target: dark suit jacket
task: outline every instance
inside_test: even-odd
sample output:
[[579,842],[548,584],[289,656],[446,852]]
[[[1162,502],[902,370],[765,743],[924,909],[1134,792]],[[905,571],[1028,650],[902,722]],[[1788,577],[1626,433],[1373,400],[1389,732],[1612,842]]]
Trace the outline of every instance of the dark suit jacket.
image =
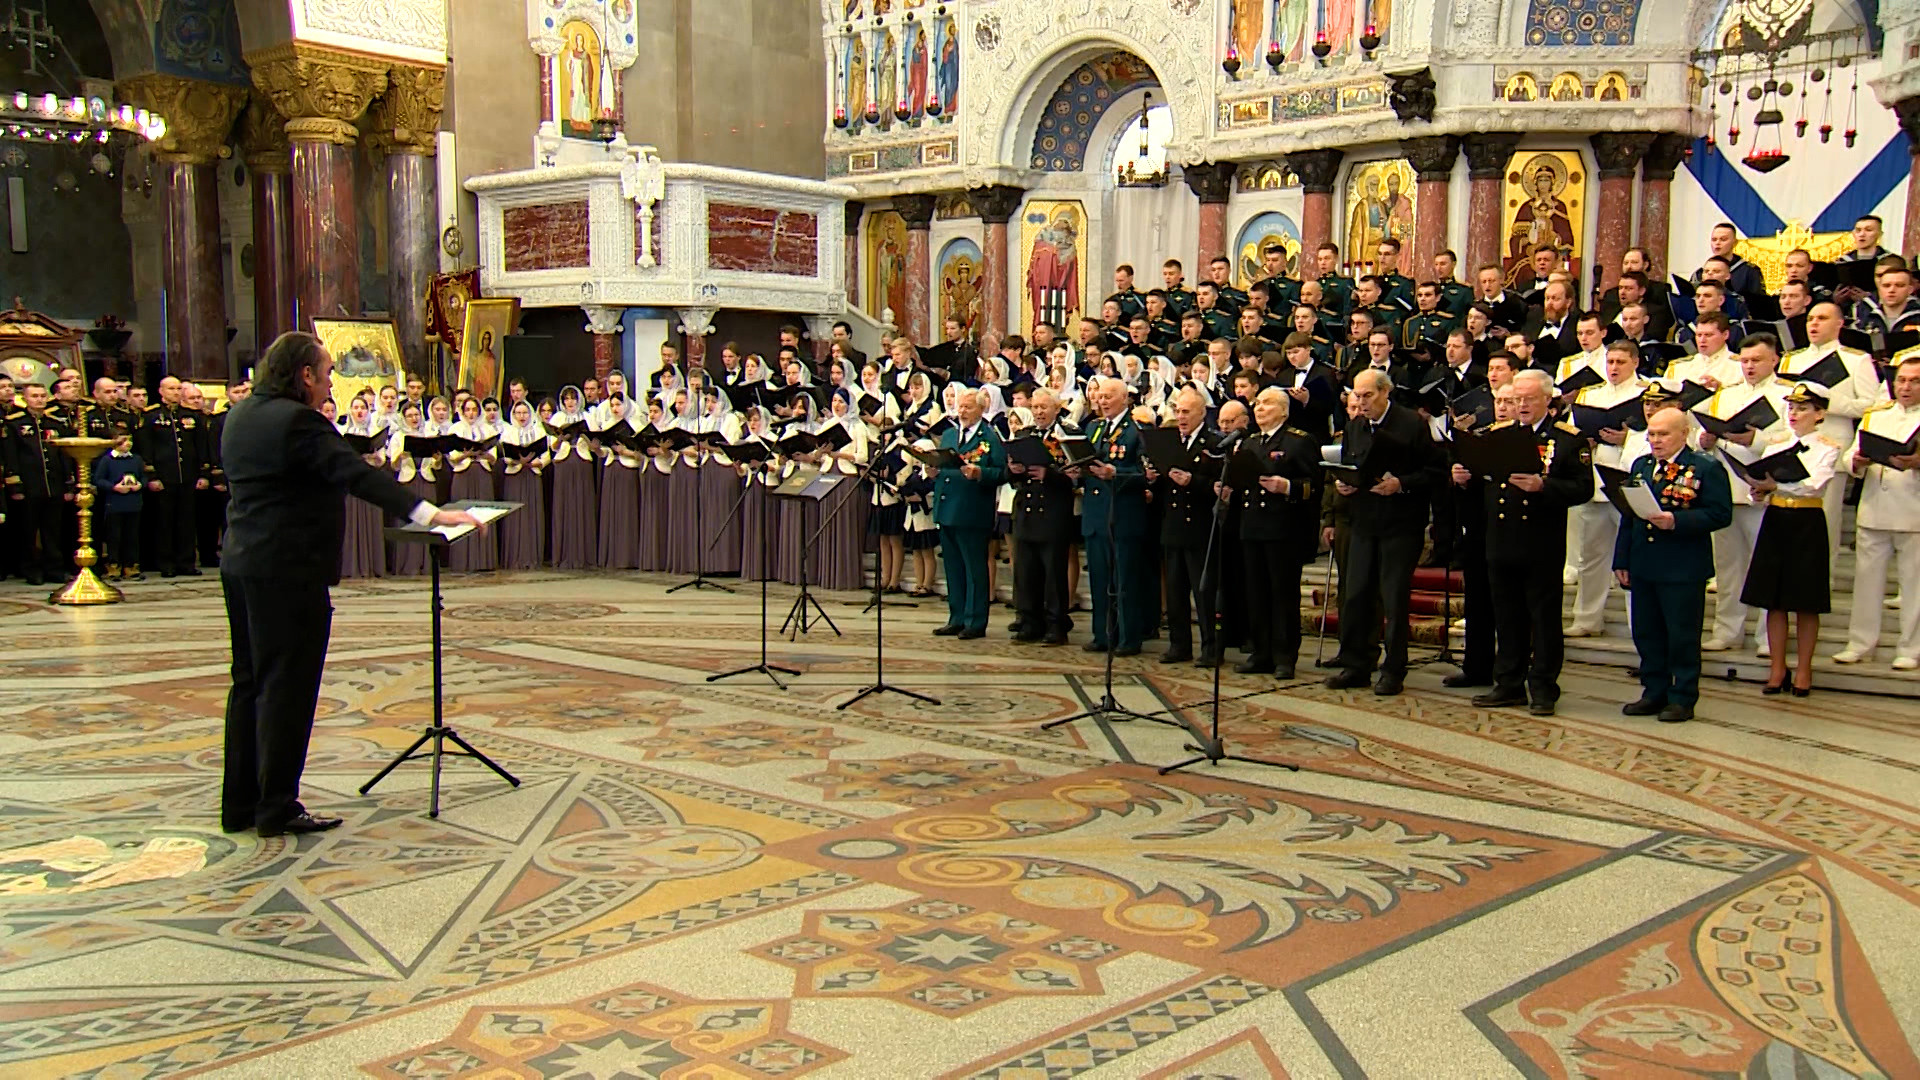
[[1371,479],[1348,499],[1352,525],[1356,530],[1376,536],[1423,532],[1427,525],[1430,494],[1437,488],[1444,464],[1444,456],[1432,439],[1426,422],[1414,411],[1396,404],[1389,406],[1376,430],[1364,416],[1349,418],[1343,438],[1343,459],[1350,464],[1358,464],[1366,475],[1376,478],[1389,473],[1399,479],[1402,489],[1394,495],[1377,495],[1371,492]]
[[296,400],[252,396],[229,411],[224,425],[221,454],[230,490],[227,531],[222,557],[222,573],[330,585],[338,583],[347,495],[361,498],[397,517],[407,517],[422,501],[382,470],[368,465],[319,412]]

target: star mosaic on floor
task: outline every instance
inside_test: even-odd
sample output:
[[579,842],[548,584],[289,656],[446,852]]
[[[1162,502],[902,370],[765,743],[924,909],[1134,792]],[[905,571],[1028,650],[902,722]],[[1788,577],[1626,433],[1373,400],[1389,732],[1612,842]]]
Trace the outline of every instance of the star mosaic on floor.
[[[331,1077],[996,1077],[1555,1077],[1920,1077],[1920,990],[1910,942],[1920,939],[1920,731],[1912,706],[1862,699],[1808,711],[1709,686],[1698,723],[1668,730],[1617,716],[1632,687],[1601,670],[1573,670],[1558,718],[1474,709],[1423,670],[1397,700],[1225,675],[1220,727],[1235,751],[1300,764],[1299,774],[1232,765],[1157,775],[1192,737],[1164,725],[1085,721],[1041,731],[1099,696],[1101,670],[1076,652],[929,638],[935,607],[888,612],[888,681],[943,699],[938,707],[887,694],[836,709],[870,681],[871,624],[826,596],[846,632],[774,643],[772,661],[803,669],[787,690],[750,678],[704,681],[759,658],[758,596],[703,596],[697,620],[658,578],[541,573],[448,579],[447,720],[524,781],[517,790],[458,758],[447,763],[441,816],[425,816],[428,765],[410,763],[364,797],[357,787],[416,736],[433,711],[426,613],[417,581],[349,582],[336,592],[335,636],[304,788],[308,804],[348,819],[337,833],[267,839],[217,829],[226,638],[217,580],[166,583],[125,607],[73,612],[0,595],[0,645],[21,677],[0,689],[0,1078]],[[1114,690],[1126,707],[1208,723],[1211,674],[1146,658],[1115,663]]]

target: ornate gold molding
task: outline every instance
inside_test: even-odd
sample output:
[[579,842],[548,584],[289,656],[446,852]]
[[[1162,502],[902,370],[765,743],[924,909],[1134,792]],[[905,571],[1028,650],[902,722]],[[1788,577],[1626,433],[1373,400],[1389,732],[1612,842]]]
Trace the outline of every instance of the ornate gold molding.
[[159,160],[209,165],[218,159],[226,148],[236,118],[247,99],[245,88],[156,73],[121,80],[120,89],[140,106],[159,113],[166,121],[167,133],[155,148]]
[[375,146],[388,153],[413,153],[431,156],[436,152],[438,130],[444,103],[446,74],[444,69],[406,65],[389,68],[386,92],[373,103],[369,116],[368,133]]
[[248,56],[254,84],[288,120],[286,131],[291,140],[323,141],[352,145],[359,135],[354,125],[372,100],[386,88],[388,61],[294,42]]
[[286,130],[286,120],[263,94],[256,92],[251,95],[240,120],[239,139],[249,170],[260,173],[285,173],[290,171],[290,142]]

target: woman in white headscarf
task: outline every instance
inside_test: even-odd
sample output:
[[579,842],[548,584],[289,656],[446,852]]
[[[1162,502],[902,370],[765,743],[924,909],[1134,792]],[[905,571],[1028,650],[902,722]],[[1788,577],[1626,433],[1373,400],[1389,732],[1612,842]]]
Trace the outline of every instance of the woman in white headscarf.
[[[495,498],[495,479],[496,451],[489,447],[453,451],[448,455],[451,471],[450,497],[455,501],[468,500],[490,501]],[[448,568],[460,572],[490,571],[497,567],[496,537],[491,533],[484,536],[475,536],[451,547],[448,553]],[[483,418],[481,402],[470,397],[463,401],[461,419],[452,425],[451,435],[480,443],[489,443],[499,435]]]
[[917,372],[907,379],[908,399],[902,411],[901,426],[909,437],[916,437],[946,416],[939,403],[933,396],[931,378],[922,372]]
[[600,512],[596,551],[600,569],[636,569],[639,559],[639,471],[645,463],[643,454],[621,441],[637,431],[630,422],[630,401],[623,395],[608,398],[599,425],[593,429],[600,463]]
[[863,560],[869,503],[853,486],[854,479],[866,468],[872,449],[867,427],[852,410],[852,391],[843,387],[832,392],[828,399],[828,410],[810,426],[815,435],[844,430],[849,443],[838,450],[821,450],[816,460],[823,473],[840,475],[842,484],[825,498],[811,522],[813,530],[820,530],[819,556],[814,566],[818,574],[817,583],[825,589],[855,590],[864,586]]
[[[346,497],[340,573],[343,578],[381,577],[386,575],[386,546],[384,540],[385,515],[379,508],[356,498]],[[357,396],[349,402],[348,418],[342,433],[357,440],[370,440],[378,433],[373,425],[372,398]],[[370,446],[363,457],[370,465],[385,464],[380,446]]]
[[545,431],[535,419],[532,406],[523,400],[514,404],[500,433],[501,457],[500,487],[502,501],[521,503],[523,508],[504,519],[499,526],[500,560],[503,569],[534,569],[544,565],[546,510],[543,473],[550,460]]
[[550,564],[556,569],[582,570],[597,565],[596,536],[596,507],[597,465],[589,439],[580,426],[589,423],[579,387],[567,386],[558,393],[555,413],[546,424],[552,481]]
[[[779,459],[768,459],[765,468],[752,468],[743,462],[736,462],[736,468],[747,487],[738,517],[741,523],[739,553],[741,579],[755,581],[773,578],[783,538],[779,532],[781,517],[768,491],[779,482]],[[767,411],[755,404],[745,410],[741,441],[757,443],[770,447],[778,438],[769,424]]]
[[[678,463],[678,454],[662,445],[656,444],[648,448],[640,473],[638,517],[636,523],[640,543],[639,570],[661,573],[667,569],[667,559],[672,475]],[[662,400],[657,397],[650,402],[647,422],[639,430],[650,435],[658,435],[672,428],[675,422]]]
[[[393,436],[387,447],[388,461],[397,481],[411,493],[423,501],[434,502],[437,498],[436,486],[429,470],[423,470],[420,458],[407,444],[408,437],[426,437],[425,412],[420,405],[410,401],[400,407]],[[388,555],[394,576],[415,576],[427,573],[428,548],[420,544],[394,544]]]

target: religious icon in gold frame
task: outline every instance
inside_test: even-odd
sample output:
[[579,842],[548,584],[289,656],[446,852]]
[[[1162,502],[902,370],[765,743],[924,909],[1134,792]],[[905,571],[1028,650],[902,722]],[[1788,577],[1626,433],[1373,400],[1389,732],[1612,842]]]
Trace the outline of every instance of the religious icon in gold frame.
[[498,397],[505,379],[501,358],[505,338],[513,334],[517,326],[519,301],[513,298],[475,299],[467,303],[457,384],[479,398]]
[[404,362],[393,321],[378,319],[314,319],[314,333],[334,359],[332,394],[338,415],[346,415],[348,402],[363,389],[377,390],[386,386],[400,387],[405,378]]

